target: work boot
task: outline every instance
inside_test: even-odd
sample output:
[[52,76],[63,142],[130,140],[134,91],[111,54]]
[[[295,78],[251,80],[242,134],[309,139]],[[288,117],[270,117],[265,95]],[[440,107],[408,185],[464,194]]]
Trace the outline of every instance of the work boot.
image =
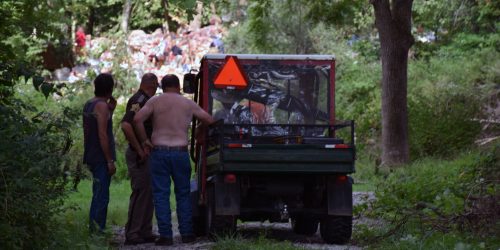
[[143,239],[145,243],[151,243],[156,242],[156,241],[158,238],[158,236],[156,235],[152,235],[148,236],[143,238]]
[[182,243],[190,243],[195,241],[196,239],[197,238],[193,235],[185,235],[187,236],[182,236]]
[[156,240],[155,245],[160,246],[169,246],[173,245],[173,241],[172,238],[162,237],[161,237]]
[[144,239],[140,238],[135,238],[137,239],[127,239],[124,244],[127,245],[136,245],[145,243]]

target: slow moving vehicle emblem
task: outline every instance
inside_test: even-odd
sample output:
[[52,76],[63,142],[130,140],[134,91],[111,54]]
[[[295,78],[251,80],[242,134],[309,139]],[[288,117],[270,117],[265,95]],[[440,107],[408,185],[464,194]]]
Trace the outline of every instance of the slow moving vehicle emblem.
[[243,89],[247,87],[248,81],[246,76],[236,56],[227,56],[225,59],[225,63],[224,65],[217,74],[214,81],[214,85],[216,88],[237,89]]

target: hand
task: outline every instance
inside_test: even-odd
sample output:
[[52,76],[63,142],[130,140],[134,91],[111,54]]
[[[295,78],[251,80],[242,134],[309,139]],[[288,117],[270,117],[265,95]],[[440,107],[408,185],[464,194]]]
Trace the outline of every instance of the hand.
[[204,142],[205,137],[203,132],[204,127],[202,126],[197,126],[195,133],[195,138],[197,142],[197,143],[201,144],[205,143]]
[[108,162],[107,166],[108,168],[108,174],[111,176],[115,174],[116,170],[116,168],[114,162]]
[[153,145],[149,140],[147,140],[143,142],[142,145],[144,151],[146,156],[150,156],[149,155],[154,146]]
[[143,149],[141,149],[137,151],[138,157],[138,162],[140,163],[144,162],[147,158],[148,157],[146,153]]
[[108,99],[108,106],[111,111],[114,111],[115,107],[116,109],[117,103],[116,99],[112,96]]

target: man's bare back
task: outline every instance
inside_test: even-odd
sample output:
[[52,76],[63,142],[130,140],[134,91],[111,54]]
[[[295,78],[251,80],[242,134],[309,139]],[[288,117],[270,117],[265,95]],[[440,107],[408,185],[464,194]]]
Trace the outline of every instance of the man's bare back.
[[145,105],[136,115],[135,120],[147,119],[151,114],[153,123],[152,144],[155,146],[186,146],[188,143],[188,137],[187,132],[193,116],[194,116],[201,120],[203,123],[208,124],[213,121],[212,117],[194,102],[175,92],[167,92],[161,95],[151,98]]
[[[194,102],[180,95],[180,85],[178,77],[172,74],[167,74],[161,79],[161,84],[164,94],[149,99],[134,117],[135,128],[146,154],[149,154],[149,162],[151,170],[153,195],[160,238],[156,241],[156,245],[172,245],[171,214],[169,198],[170,192],[171,178],[174,183],[178,212],[179,232],[181,233],[183,242],[190,242],[194,240],[194,234],[192,226],[192,213],[190,196],[190,187],[191,167],[186,146],[188,142],[187,131],[193,115],[205,125],[213,122],[212,117]],[[153,125],[152,142],[147,139],[143,122],[152,116]],[[167,148],[163,146],[175,147],[177,148]]]

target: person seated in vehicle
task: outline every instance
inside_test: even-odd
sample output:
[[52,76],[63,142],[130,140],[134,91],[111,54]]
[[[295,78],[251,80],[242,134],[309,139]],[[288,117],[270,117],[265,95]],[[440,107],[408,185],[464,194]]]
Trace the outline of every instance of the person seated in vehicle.
[[233,91],[230,92],[224,89],[222,90],[212,90],[211,94],[214,99],[213,110],[213,116],[215,120],[224,120],[224,124],[252,124],[252,117],[248,106],[239,105],[243,98],[240,94]]
[[[276,124],[276,120],[272,111],[274,110],[273,106],[254,101],[244,98],[243,94],[237,92],[237,90],[233,91],[224,89],[225,90],[212,90],[211,94],[214,99],[213,110],[213,116],[215,120],[224,120],[224,124]],[[281,135],[282,131],[274,126],[267,127],[252,127],[252,136],[271,135]],[[238,133],[248,133],[248,128],[238,127]]]

